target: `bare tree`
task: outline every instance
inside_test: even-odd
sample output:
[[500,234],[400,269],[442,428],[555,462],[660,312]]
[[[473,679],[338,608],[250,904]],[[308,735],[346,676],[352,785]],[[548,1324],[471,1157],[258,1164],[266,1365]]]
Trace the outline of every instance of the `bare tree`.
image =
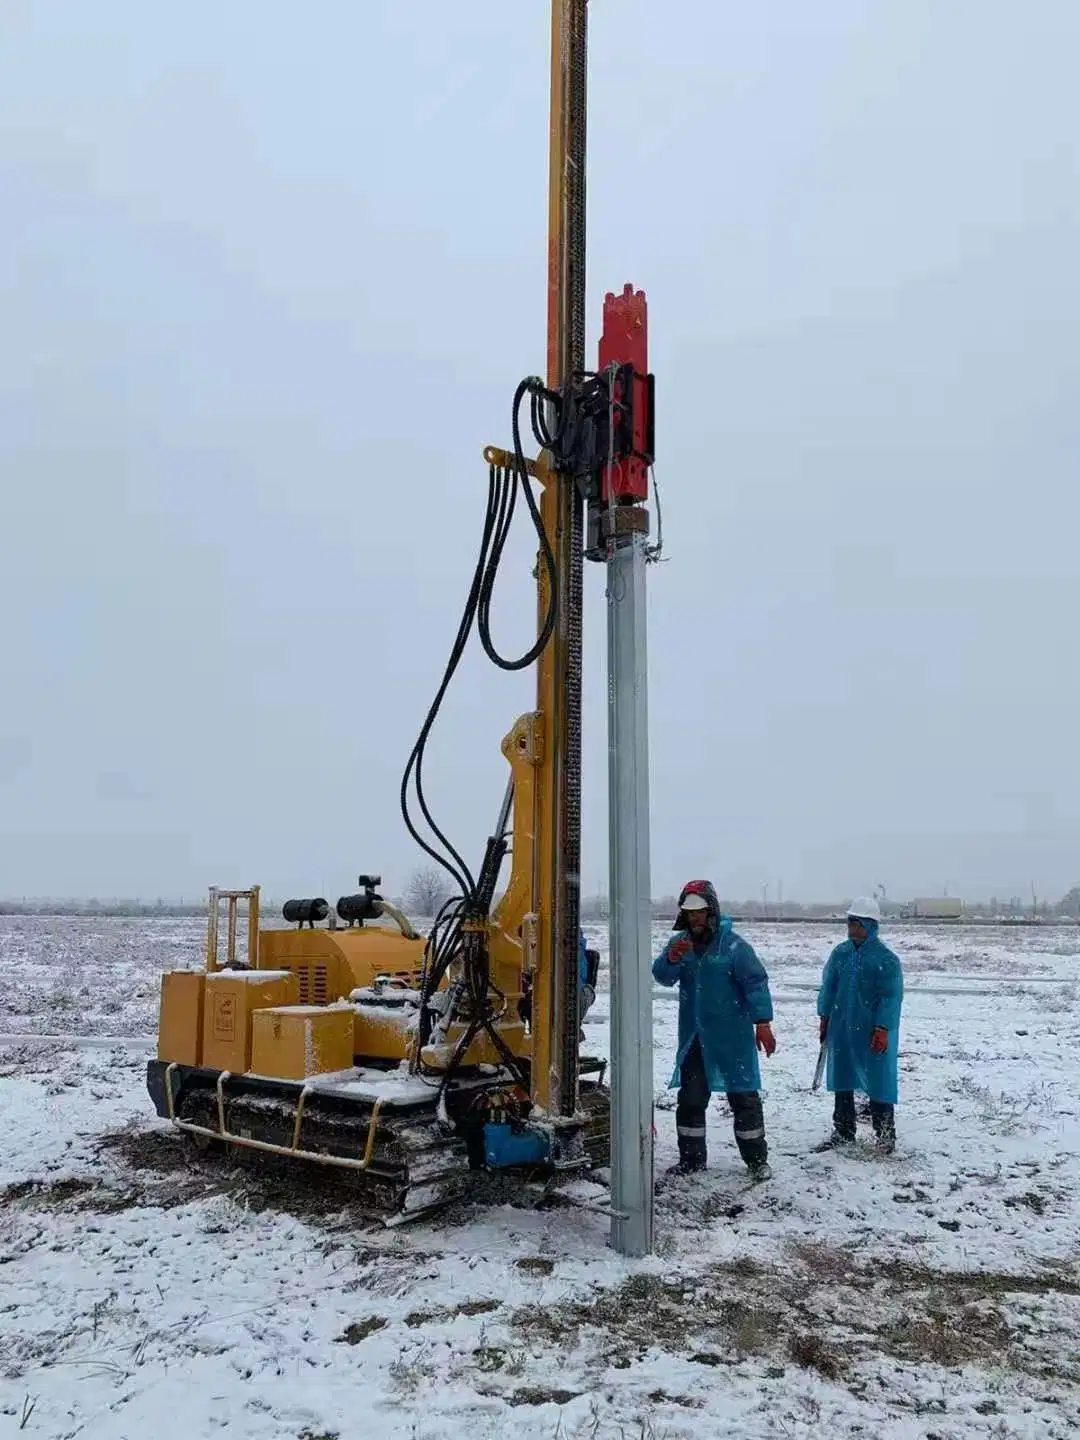
[[439,868],[429,866],[414,871],[407,882],[404,894],[405,906],[415,916],[426,918],[434,917],[453,892],[449,877]]

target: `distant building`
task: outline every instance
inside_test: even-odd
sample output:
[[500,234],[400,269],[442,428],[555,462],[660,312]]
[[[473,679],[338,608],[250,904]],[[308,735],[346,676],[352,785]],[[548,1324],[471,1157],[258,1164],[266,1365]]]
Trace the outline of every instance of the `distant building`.
[[961,919],[964,912],[963,900],[954,898],[936,897],[934,898],[918,898],[913,901],[909,912],[912,918],[939,919]]

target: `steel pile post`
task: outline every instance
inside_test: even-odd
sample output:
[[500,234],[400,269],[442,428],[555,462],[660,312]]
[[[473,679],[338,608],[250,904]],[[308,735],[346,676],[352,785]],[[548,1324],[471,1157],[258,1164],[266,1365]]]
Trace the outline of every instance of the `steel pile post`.
[[653,385],[649,373],[646,294],[626,284],[621,293],[606,295],[597,370],[608,378],[610,401],[609,459],[593,511],[597,537],[603,542],[607,587],[611,1032],[612,1244],[619,1253],[634,1256],[650,1255],[653,1245],[653,1077],[646,591],[649,473],[654,442]]
[[646,536],[634,533],[612,545],[607,566],[609,777],[610,928],[612,1113],[612,1244],[619,1253],[634,1256],[651,1254],[653,1243],[653,1084],[646,603]]

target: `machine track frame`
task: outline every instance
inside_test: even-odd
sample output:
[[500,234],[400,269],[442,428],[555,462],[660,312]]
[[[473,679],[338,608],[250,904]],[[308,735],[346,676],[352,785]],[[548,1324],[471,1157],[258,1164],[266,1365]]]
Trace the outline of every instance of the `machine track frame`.
[[[363,1093],[364,1081],[323,1076],[303,1083],[151,1060],[147,1065],[147,1087],[158,1114],[202,1148],[223,1147],[231,1158],[256,1169],[269,1163],[327,1167],[342,1182],[351,1201],[367,1216],[391,1227],[430,1216],[468,1191],[471,1172],[483,1168],[482,1103],[493,1087],[491,1075],[462,1076],[441,1095],[433,1082],[429,1094],[417,1093],[379,1095],[379,1090],[395,1080],[393,1072],[375,1072],[369,1093]],[[584,1062],[602,1077],[580,1084],[587,1166],[594,1171],[610,1164],[610,1092],[602,1082],[603,1062]],[[580,1175],[575,1166],[566,1174]]]

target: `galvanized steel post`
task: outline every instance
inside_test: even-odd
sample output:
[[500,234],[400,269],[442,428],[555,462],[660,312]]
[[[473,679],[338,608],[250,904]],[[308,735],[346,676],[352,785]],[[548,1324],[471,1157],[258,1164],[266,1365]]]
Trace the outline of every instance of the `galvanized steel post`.
[[619,1253],[634,1256],[650,1255],[653,1245],[653,1082],[648,725],[647,719],[646,536],[635,533],[610,541],[607,562],[610,913],[612,1210],[612,1244]]

